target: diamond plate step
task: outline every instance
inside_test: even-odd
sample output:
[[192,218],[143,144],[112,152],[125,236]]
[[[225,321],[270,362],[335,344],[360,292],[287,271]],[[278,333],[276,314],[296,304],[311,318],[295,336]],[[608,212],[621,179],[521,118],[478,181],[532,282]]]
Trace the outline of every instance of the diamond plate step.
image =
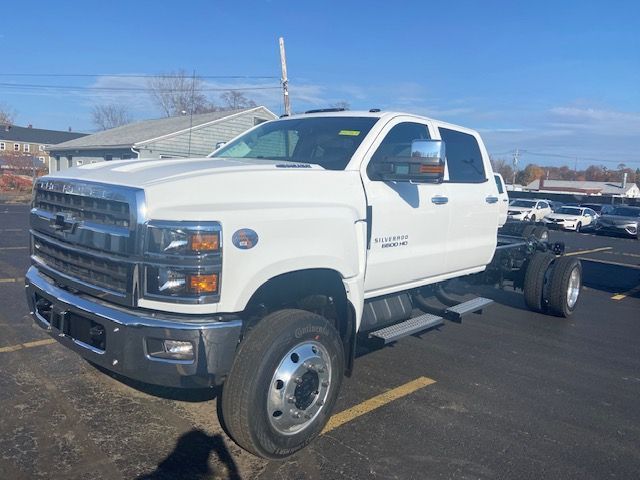
[[369,337],[374,337],[383,340],[385,344],[395,341],[403,337],[437,326],[442,325],[444,322],[442,318],[438,316],[430,314],[424,314],[399,323],[389,326],[373,332],[369,333]]
[[446,318],[453,321],[461,322],[464,315],[471,313],[481,313],[482,309],[492,303],[493,303],[493,300],[482,297],[477,297],[470,300],[451,307],[446,308],[443,313]]

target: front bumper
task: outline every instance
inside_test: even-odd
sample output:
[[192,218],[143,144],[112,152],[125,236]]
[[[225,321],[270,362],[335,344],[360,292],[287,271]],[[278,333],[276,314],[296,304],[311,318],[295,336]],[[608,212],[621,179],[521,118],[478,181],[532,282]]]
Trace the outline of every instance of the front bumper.
[[[133,310],[113,305],[83,294],[73,293],[56,285],[54,281],[33,266],[28,269],[25,280],[28,305],[35,321],[55,339],[84,358],[112,372],[143,382],[172,387],[201,387],[220,384],[230,370],[241,332],[242,320],[234,315],[195,316]],[[152,356],[151,347],[166,339],[189,342],[193,345],[193,359],[171,359]]]
[[610,233],[610,234],[627,236],[636,237],[638,234],[638,227],[634,225],[613,225],[598,223],[595,228],[597,233]]

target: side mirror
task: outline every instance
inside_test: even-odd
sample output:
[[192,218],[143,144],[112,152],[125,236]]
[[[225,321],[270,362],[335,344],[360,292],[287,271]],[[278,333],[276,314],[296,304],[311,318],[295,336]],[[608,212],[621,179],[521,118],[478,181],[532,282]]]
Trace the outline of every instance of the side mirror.
[[390,181],[424,183],[442,183],[444,176],[445,142],[439,140],[421,140],[413,140],[411,144],[411,152],[410,156],[385,157],[383,161],[379,161],[374,164],[374,170],[380,179],[386,181]]

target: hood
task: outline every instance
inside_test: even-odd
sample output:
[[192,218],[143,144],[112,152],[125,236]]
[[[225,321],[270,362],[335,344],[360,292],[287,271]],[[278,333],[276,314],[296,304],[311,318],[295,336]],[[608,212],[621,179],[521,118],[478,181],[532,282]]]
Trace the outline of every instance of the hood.
[[145,216],[151,220],[223,220],[231,224],[236,222],[254,220],[258,211],[264,216],[274,209],[298,210],[308,217],[315,206],[326,212],[334,208],[350,210],[350,222],[366,217],[366,204],[359,171],[326,170],[318,165],[290,162],[254,159],[199,158],[195,159],[145,160],[103,162],[69,169],[46,178],[94,182],[143,189],[145,200]]
[[280,161],[256,159],[238,159],[210,158],[177,159],[130,160],[101,162],[64,170],[51,176],[63,179],[74,179],[126,186],[143,188],[157,184],[192,178],[211,177],[224,173],[241,172],[301,170],[325,170],[317,165]]
[[636,217],[630,217],[614,215],[604,215],[599,218],[599,222],[604,224],[617,225],[626,225],[636,223],[640,223],[640,218]]
[[564,220],[577,219],[581,217],[581,215],[579,214],[567,214],[553,213],[548,215],[544,218],[549,219],[557,219]]
[[533,207],[519,207],[509,206],[508,209],[508,211],[520,212],[530,212],[535,208]]

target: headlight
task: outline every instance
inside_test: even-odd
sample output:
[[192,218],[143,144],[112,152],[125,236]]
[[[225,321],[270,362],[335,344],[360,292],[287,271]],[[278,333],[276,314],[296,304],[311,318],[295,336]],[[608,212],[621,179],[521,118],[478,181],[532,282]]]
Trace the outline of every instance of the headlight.
[[211,303],[219,300],[219,294],[221,267],[221,228],[217,222],[162,222],[156,221],[148,223],[146,233],[143,276],[144,297],[179,303]]
[[216,226],[190,225],[168,226],[158,223],[158,224],[148,224],[148,233],[147,252],[152,254],[173,255],[190,255],[202,253],[211,253],[220,251],[220,243],[219,230]]

